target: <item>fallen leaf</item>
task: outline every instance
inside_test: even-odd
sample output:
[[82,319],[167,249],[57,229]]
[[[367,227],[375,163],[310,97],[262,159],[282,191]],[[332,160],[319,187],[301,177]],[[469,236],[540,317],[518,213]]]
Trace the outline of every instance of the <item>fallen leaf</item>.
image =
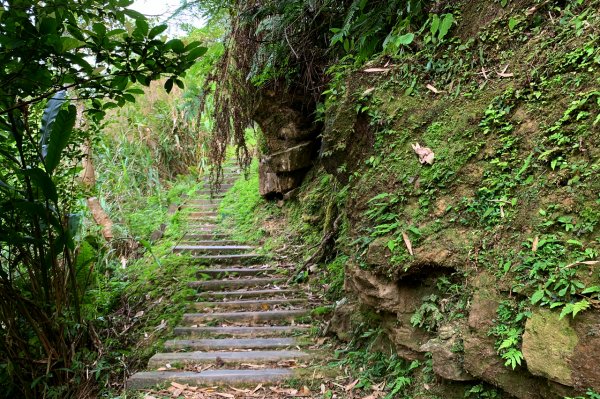
[[183,392],[183,390],[181,389],[176,389],[172,391],[172,397],[176,398],[180,396]]
[[233,398],[235,398],[235,395],[231,394],[223,393],[214,392],[213,395],[216,395],[220,397],[232,399]]
[[429,148],[427,147],[421,147],[419,143],[416,143],[411,145],[413,149],[418,156],[421,164],[425,164],[426,163],[430,165],[433,164],[435,156],[434,152]]
[[434,93],[437,94],[441,93],[441,91],[437,89],[437,88],[430,84],[427,84],[426,87],[428,89]]
[[175,382],[171,382],[171,386],[177,389],[183,389],[181,390],[187,389],[187,385],[183,385]]
[[260,384],[252,391],[253,395],[255,393],[261,389],[262,389],[263,385],[264,384]]
[[303,386],[298,392],[295,396],[302,397],[306,397],[311,396],[311,392],[309,388],[307,386]]
[[145,394],[144,399],[157,399],[157,398],[151,395],[146,395]]
[[372,87],[367,89],[362,93],[362,96],[366,96],[372,93],[375,89],[376,88]]
[[505,78],[512,77],[515,75],[512,73],[507,73],[501,72],[497,72],[497,75],[500,77]]
[[532,246],[532,251],[535,252],[537,251],[539,242],[539,238],[540,237],[536,236],[533,241]]
[[390,70],[389,68],[368,68],[364,70],[364,72],[371,73],[375,73],[386,72]]
[[135,318],[139,318],[143,316],[144,315],[144,311],[138,311],[134,316]]
[[412,244],[408,236],[405,232],[402,232],[402,236],[405,244],[410,255],[412,256],[414,255],[412,247]]
[[344,389],[347,392],[353,390],[356,385],[358,384],[359,380],[360,379],[356,379],[356,380],[346,386]]

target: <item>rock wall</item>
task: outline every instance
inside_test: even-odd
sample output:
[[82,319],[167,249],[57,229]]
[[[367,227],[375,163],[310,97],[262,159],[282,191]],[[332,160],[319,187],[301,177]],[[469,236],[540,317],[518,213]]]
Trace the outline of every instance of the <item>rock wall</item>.
[[264,91],[254,112],[254,118],[261,128],[263,143],[260,149],[259,178],[261,195],[268,198],[282,197],[299,187],[304,176],[315,160],[319,144],[317,138],[320,128],[319,124],[313,123],[310,117],[312,111],[310,101],[303,101],[303,98],[286,92]]

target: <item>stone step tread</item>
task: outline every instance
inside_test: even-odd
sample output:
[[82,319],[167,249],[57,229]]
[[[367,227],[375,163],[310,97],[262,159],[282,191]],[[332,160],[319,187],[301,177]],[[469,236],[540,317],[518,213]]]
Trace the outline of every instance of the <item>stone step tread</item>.
[[182,241],[178,244],[181,245],[218,245],[216,246],[223,245],[241,245],[239,241],[231,240],[191,240],[189,241]]
[[267,268],[258,268],[260,267],[253,268],[220,268],[216,269],[212,268],[198,271],[196,275],[221,276],[227,275],[242,276],[251,276],[259,274],[272,274],[277,272],[277,269]]
[[266,327],[262,326],[201,326],[195,327],[177,326],[173,331],[174,336],[186,336],[190,337],[197,336],[219,336],[242,337],[258,337],[281,336],[285,336],[293,334],[304,334],[308,332],[308,328],[305,326],[270,326]]
[[242,254],[238,254],[218,255],[199,255],[194,258],[213,259],[232,259],[245,258],[249,258],[262,257],[263,255],[256,253],[246,253]]
[[281,310],[255,311],[221,312],[207,313],[184,313],[182,322],[187,323],[202,323],[202,322],[218,320],[229,322],[265,322],[288,321],[311,314],[308,309],[283,309]]
[[300,344],[297,339],[289,337],[283,337],[279,338],[236,338],[214,339],[178,339],[166,341],[164,345],[166,349],[172,350],[185,349],[190,349],[206,351],[215,350],[251,349],[278,349],[297,346]]
[[218,308],[256,310],[267,310],[276,305],[291,305],[306,304],[308,299],[300,298],[291,298],[289,299],[275,299],[253,300],[216,301],[198,302],[194,303],[194,307],[199,310],[207,308]]
[[188,283],[189,288],[205,289],[228,288],[252,287],[261,286],[266,286],[285,282],[286,278],[261,278],[253,277],[255,278],[243,279],[221,280],[193,281]]
[[178,245],[173,247],[173,251],[194,250],[250,250],[255,249],[258,247],[246,245]]
[[172,382],[194,386],[229,386],[233,385],[242,386],[246,384],[256,385],[261,383],[265,385],[279,383],[293,377],[293,370],[281,368],[282,369],[262,369],[240,370],[223,369],[213,370],[207,370],[199,372],[189,371],[160,371],[140,372],[135,374],[128,379],[126,383],[126,387],[133,390],[150,388],[159,385],[168,384]]
[[178,363],[187,364],[195,364],[216,363],[218,358],[224,363],[250,363],[273,362],[284,360],[309,358],[311,354],[302,351],[294,350],[264,350],[259,351],[230,351],[200,352],[202,351],[186,352],[158,353],[151,357],[148,362],[148,368],[154,369],[163,367],[167,364],[173,365]]
[[196,296],[200,298],[219,297],[234,297],[238,298],[261,297],[267,297],[287,295],[295,295],[304,296],[304,292],[294,289],[263,289],[259,290],[245,290],[202,292],[196,294]]
[[183,238],[192,240],[196,239],[203,240],[219,238],[229,238],[230,236],[229,234],[225,233],[217,233],[217,232],[209,234],[196,234],[188,232],[184,235],[184,237]]

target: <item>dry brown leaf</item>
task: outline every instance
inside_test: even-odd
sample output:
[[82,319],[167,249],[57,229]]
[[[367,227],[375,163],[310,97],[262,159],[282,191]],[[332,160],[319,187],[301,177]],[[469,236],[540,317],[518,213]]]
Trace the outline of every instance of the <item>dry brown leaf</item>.
[[183,392],[183,390],[181,389],[174,389],[172,392],[172,397],[175,398],[179,397]]
[[215,392],[212,394],[221,397],[230,399],[234,399],[236,395],[224,393]]
[[497,72],[497,75],[502,78],[507,78],[512,77],[515,75],[512,73],[507,73],[501,72]]
[[311,396],[311,392],[309,388],[307,386],[303,386],[297,393],[295,396],[300,397],[306,397]]
[[435,156],[434,152],[429,148],[427,147],[421,147],[419,143],[415,143],[417,144],[411,144],[412,147],[415,152],[418,156],[419,157],[419,161],[422,165],[426,163],[430,165],[433,164]]
[[145,394],[144,399],[157,399],[157,398],[151,395],[146,395]]
[[362,96],[366,96],[372,93],[375,89],[376,88],[372,87],[367,89],[362,93]]
[[356,379],[356,380],[349,384],[343,389],[347,392],[353,390],[356,385],[358,384],[359,380],[360,379]]
[[405,244],[410,255],[413,256],[414,254],[411,241],[410,240],[408,236],[405,232],[402,232],[402,236]]
[[428,84],[427,83],[426,88],[429,90],[436,94],[437,94],[441,93],[441,91],[437,89],[437,88],[430,84]]
[[539,242],[539,238],[540,237],[536,236],[533,241],[532,246],[532,251],[535,252],[537,251]]
[[177,389],[183,389],[181,390],[187,389],[187,385],[183,385],[176,382],[171,382],[171,386]]
[[262,389],[263,385],[264,384],[260,384],[252,391],[253,395],[255,393],[261,389]]
[[377,73],[386,72],[390,70],[389,68],[368,68],[364,70],[364,72],[371,73]]

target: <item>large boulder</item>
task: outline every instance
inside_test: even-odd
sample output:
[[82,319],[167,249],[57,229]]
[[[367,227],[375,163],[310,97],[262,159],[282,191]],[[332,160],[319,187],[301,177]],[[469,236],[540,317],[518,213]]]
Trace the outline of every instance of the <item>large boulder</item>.
[[297,171],[308,167],[312,165],[312,161],[314,154],[315,144],[311,141],[307,141],[282,150],[264,157],[263,162],[268,165],[269,168],[276,173]]
[[600,313],[591,311],[581,313],[574,319],[567,317],[560,319],[558,312],[545,309],[537,309],[527,321],[523,340],[522,351],[526,361],[528,370],[533,374],[581,390],[589,388],[600,390]]

